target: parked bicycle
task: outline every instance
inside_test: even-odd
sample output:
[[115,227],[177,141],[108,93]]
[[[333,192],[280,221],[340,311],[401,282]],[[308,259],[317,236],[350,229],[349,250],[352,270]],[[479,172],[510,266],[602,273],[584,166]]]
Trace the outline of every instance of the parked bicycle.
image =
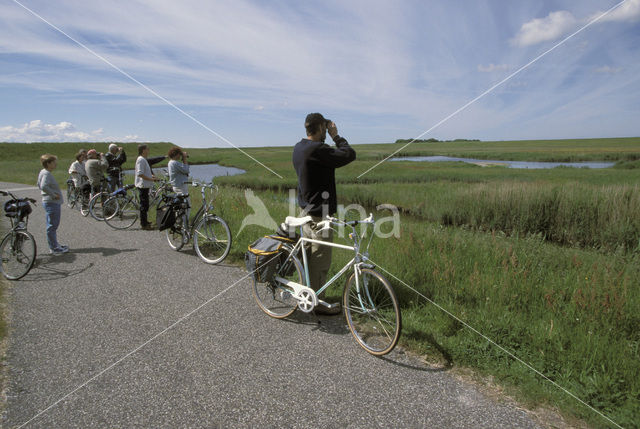
[[[89,201],[88,207],[88,213],[96,220],[100,221],[104,220],[103,205],[109,198],[112,194],[109,190],[112,178],[102,176],[100,183],[100,191],[92,195]],[[83,215],[86,216],[85,211],[81,209]]]
[[188,195],[176,195],[171,203],[175,217],[175,223],[170,227],[166,229],[166,237],[171,248],[178,251],[193,237],[193,245],[197,255],[207,264],[217,264],[224,260],[230,251],[232,238],[229,226],[223,219],[214,213],[213,201],[218,190],[217,186],[194,181],[190,183],[195,187],[201,187],[202,204],[191,222],[187,214],[189,208]]
[[36,200],[29,198],[18,198],[8,191],[0,191],[0,195],[12,197],[11,199],[5,202],[4,207],[5,215],[11,220],[11,229],[4,237],[0,243],[0,254],[1,262],[0,269],[5,277],[10,280],[16,280],[25,276],[33,266],[36,258],[37,250],[36,242],[32,234],[27,231],[28,217],[32,210],[30,204],[36,204]]
[[67,183],[67,197],[66,201],[69,208],[74,209],[74,208],[79,209],[85,208],[86,213],[88,214],[88,210],[89,198],[88,192],[84,192],[81,188],[76,187],[73,181],[73,179],[69,178],[66,183]]
[[[348,326],[357,343],[368,352],[375,355],[383,355],[388,353],[396,346],[401,330],[401,317],[400,308],[393,288],[385,277],[376,271],[374,265],[368,260],[368,250],[374,233],[370,235],[366,248],[361,252],[361,243],[365,238],[368,225],[374,225],[373,214],[363,220],[345,221],[330,217],[318,223],[316,227],[319,231],[333,227],[349,227],[353,230],[348,236],[354,242],[351,246],[311,239],[302,236],[302,226],[313,221],[311,216],[299,218],[287,217],[284,224],[289,229],[299,229],[299,239],[295,240],[286,240],[270,258],[268,252],[263,252],[263,262],[258,263],[253,273],[253,293],[259,307],[272,318],[283,318],[289,316],[297,309],[309,314],[318,304],[330,308],[341,304],[330,304],[318,298],[325,290],[346,272],[352,272],[345,285],[342,295],[342,306]],[[354,256],[335,276],[327,281],[317,292],[310,288],[307,260],[307,246],[311,243],[354,251]],[[363,225],[361,235],[356,230],[356,225]],[[274,270],[269,274],[264,271],[270,267]]]
[[[140,210],[140,205],[139,194],[133,185],[127,185],[110,194],[109,198],[103,203],[103,212],[108,215],[104,218],[105,222],[114,229],[126,229],[130,227],[135,223],[139,216]],[[150,198],[149,207],[155,206],[158,207],[163,201],[167,202],[167,198],[171,193],[171,184],[166,181],[159,181],[157,186],[150,190]],[[134,190],[130,194],[128,190]]]

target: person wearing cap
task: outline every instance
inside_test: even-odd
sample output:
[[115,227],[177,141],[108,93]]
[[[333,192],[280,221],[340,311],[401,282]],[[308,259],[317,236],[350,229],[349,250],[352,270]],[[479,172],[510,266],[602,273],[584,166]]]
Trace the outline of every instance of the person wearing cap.
[[101,192],[101,183],[104,179],[104,175],[108,164],[102,153],[99,154],[95,149],[90,149],[87,153],[87,160],[85,163],[85,170],[91,186],[92,195]]
[[151,230],[155,228],[148,221],[149,197],[149,192],[157,178],[153,174],[147,158],[149,153],[149,148],[147,144],[141,144],[137,146],[139,155],[136,160],[135,169],[135,185],[138,190],[140,198],[140,220],[142,229],[147,230]]
[[108,162],[107,173],[111,179],[109,185],[110,191],[114,191],[122,186],[121,171],[122,173],[122,164],[126,162],[126,154],[123,148],[113,143],[109,145],[108,152],[105,154],[105,158]]
[[[356,156],[355,150],[349,145],[346,139],[338,135],[337,125],[332,121],[325,119],[321,113],[312,113],[306,116],[305,123],[306,137],[296,144],[293,151],[292,161],[298,177],[298,204],[303,210],[303,215],[311,215],[314,222],[319,222],[326,216],[335,214],[337,207],[337,200],[335,178],[335,169],[346,165],[355,160]],[[312,289],[317,290],[324,284],[331,264],[331,247],[316,244],[312,244],[308,260],[309,276]],[[332,241],[332,230],[326,230],[318,234],[309,223],[303,227],[304,237],[325,241]],[[322,306],[318,306],[317,311],[336,315],[340,310],[339,305],[332,309],[327,309]],[[325,143],[327,131],[335,144],[335,147]]]

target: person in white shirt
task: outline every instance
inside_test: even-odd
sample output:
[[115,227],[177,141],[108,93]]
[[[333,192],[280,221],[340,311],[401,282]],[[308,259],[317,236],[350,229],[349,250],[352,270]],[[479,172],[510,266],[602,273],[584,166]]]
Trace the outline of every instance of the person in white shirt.
[[85,195],[87,200],[88,200],[90,192],[90,186],[86,172],[85,167],[85,162],[87,158],[86,150],[85,152],[79,151],[74,158],[77,160],[72,163],[68,171],[72,178],[75,188],[79,189]]
[[86,154],[79,152],[75,156],[75,160],[70,166],[68,172],[71,176],[73,181],[76,188],[81,188],[83,184],[84,184],[88,181],[84,164],[86,160]]
[[147,230],[151,230],[155,228],[148,222],[149,196],[149,190],[157,179],[153,174],[147,159],[149,152],[149,147],[145,144],[140,144],[138,147],[138,151],[139,155],[136,161],[135,168],[135,185],[138,189],[140,197],[140,220],[142,229]]

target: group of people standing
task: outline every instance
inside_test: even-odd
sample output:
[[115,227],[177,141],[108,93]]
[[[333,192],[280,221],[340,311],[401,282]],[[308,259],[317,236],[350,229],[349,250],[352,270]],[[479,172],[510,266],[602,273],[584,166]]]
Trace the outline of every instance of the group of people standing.
[[122,185],[122,166],[126,161],[127,158],[124,149],[114,144],[110,144],[107,154],[99,153],[94,149],[80,149],[75,157],[76,160],[72,163],[68,171],[72,178],[75,187],[82,190],[86,194],[100,192],[102,185],[106,173],[108,177],[107,182],[109,191],[113,191]]
[[[101,192],[103,181],[107,181],[109,191],[112,192],[122,186],[122,166],[127,159],[124,149],[114,144],[110,144],[107,153],[100,153],[93,149],[80,149],[75,156],[75,160],[70,166],[68,171],[75,187],[84,194],[83,205],[89,200],[90,195]],[[57,237],[57,230],[60,224],[61,206],[64,202],[63,194],[61,189],[52,173],[57,167],[57,156],[50,154],[45,154],[39,159],[43,168],[40,172],[38,178],[38,186],[41,191],[43,206],[45,210],[47,239],[51,255],[59,255],[70,251],[68,246],[59,244]],[[166,155],[149,158],[149,146],[141,143],[138,147],[138,156],[135,166],[135,184],[140,196],[140,217],[142,229],[150,230],[156,227],[148,222],[149,192],[155,181],[160,180],[153,173],[151,166],[166,159]],[[188,154],[175,145],[168,153],[170,159],[168,168],[170,179],[174,192],[188,194],[188,189],[185,183],[189,175]]]

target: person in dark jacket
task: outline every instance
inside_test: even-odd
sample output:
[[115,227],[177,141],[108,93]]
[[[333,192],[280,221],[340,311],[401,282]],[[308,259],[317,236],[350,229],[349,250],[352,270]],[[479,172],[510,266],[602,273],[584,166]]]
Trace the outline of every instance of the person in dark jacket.
[[[356,154],[345,138],[339,136],[336,124],[332,121],[326,119],[319,113],[312,113],[306,116],[305,127],[307,136],[295,145],[293,152],[292,161],[298,177],[298,204],[303,210],[303,215],[311,215],[314,222],[318,222],[328,215],[334,215],[337,209],[337,200],[335,178],[335,169],[346,165],[355,160]],[[317,290],[324,284],[331,264],[331,247],[313,244],[308,259],[308,263],[311,289]],[[332,231],[328,230],[318,233],[313,229],[311,223],[303,226],[303,232],[306,237],[324,241],[332,241]],[[340,311],[339,306],[327,311],[324,306],[318,306],[317,310],[334,314]],[[334,147],[325,143],[327,132],[335,143]]]
[[113,143],[109,145],[108,152],[104,155],[108,163],[107,172],[110,178],[109,187],[112,192],[122,186],[121,171],[122,173],[122,164],[125,163],[127,158],[124,149]]

